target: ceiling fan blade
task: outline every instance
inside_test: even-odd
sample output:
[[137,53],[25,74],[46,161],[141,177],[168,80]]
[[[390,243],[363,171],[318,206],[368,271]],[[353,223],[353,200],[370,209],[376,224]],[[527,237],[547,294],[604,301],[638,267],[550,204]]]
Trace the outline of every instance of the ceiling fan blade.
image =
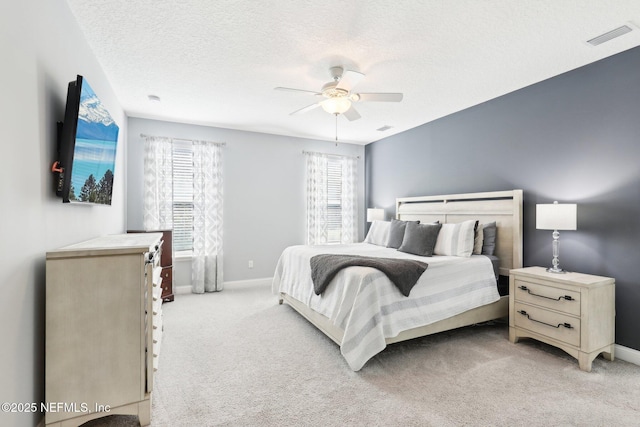
[[360,93],[353,96],[357,97],[357,101],[360,102],[364,101],[367,102],[398,102],[402,101],[403,97],[403,93]]
[[342,75],[336,89],[343,89],[349,92],[352,90],[365,75],[361,73],[354,71],[349,70],[345,70]]
[[353,121],[361,118],[361,116],[357,111],[352,105],[348,110],[343,113],[343,114],[349,121]]
[[273,89],[278,90],[284,91],[299,92],[306,93],[314,95],[322,95],[321,93],[313,91],[299,89],[283,87],[276,87]]
[[290,115],[295,115],[304,113],[308,111],[310,111],[320,106],[320,104],[319,103],[315,103],[313,104],[312,104],[290,113]]

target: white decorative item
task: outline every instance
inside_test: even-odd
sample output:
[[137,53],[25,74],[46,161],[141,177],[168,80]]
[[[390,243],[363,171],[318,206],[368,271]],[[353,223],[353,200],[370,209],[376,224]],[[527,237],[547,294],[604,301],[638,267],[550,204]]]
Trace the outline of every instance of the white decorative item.
[[438,234],[433,253],[436,255],[452,256],[469,257],[473,253],[474,243],[476,220],[468,220],[458,223],[443,224]]
[[367,222],[380,221],[384,221],[384,213],[385,215],[384,209],[378,208],[368,208],[367,211]]
[[364,242],[380,246],[386,246],[389,239],[390,227],[391,221],[382,221],[376,220],[373,221],[365,239]]
[[540,204],[536,205],[536,228],[544,230],[553,230],[553,255],[552,266],[546,270],[554,273],[566,273],[559,266],[559,230],[577,230],[577,204],[560,204],[556,201],[552,204]]

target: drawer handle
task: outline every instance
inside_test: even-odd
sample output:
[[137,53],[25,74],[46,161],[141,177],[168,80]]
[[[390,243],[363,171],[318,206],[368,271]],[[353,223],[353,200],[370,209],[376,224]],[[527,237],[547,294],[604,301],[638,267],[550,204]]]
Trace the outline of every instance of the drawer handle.
[[530,320],[534,322],[540,323],[554,328],[564,327],[568,329],[573,329],[572,325],[569,323],[560,323],[556,325],[551,324],[544,322],[531,318],[529,314],[525,311],[521,310],[517,312],[525,316]]
[[530,295],[548,299],[556,301],[559,301],[560,299],[564,299],[567,301],[574,301],[576,300],[569,295],[566,295],[555,298],[533,293],[530,289],[523,285],[522,285],[518,288],[524,291],[527,291]]

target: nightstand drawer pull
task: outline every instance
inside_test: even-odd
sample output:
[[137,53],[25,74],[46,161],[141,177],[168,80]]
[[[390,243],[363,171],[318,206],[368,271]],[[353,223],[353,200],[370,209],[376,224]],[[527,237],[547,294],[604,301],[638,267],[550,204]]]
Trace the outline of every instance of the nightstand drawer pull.
[[564,299],[567,301],[575,301],[575,299],[569,295],[566,295],[555,298],[533,293],[530,289],[523,285],[522,285],[518,288],[524,291],[527,291],[530,295],[548,299],[556,301],[559,301],[560,299]]
[[556,328],[564,327],[568,329],[572,329],[573,328],[570,323],[560,323],[556,325],[551,324],[544,322],[531,318],[527,312],[523,310],[519,310],[518,313],[519,313],[524,316],[525,316],[530,320],[534,322],[540,323],[551,327]]

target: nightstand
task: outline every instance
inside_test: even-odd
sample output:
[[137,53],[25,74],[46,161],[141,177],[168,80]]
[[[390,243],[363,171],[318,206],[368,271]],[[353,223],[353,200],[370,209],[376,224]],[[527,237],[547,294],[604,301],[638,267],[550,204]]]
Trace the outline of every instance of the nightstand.
[[529,267],[510,270],[509,309],[509,339],[514,344],[521,338],[532,338],[560,348],[578,360],[580,369],[590,373],[593,361],[601,352],[606,360],[614,360],[615,330],[615,281],[611,278],[570,272],[562,274],[548,272],[542,267]]

